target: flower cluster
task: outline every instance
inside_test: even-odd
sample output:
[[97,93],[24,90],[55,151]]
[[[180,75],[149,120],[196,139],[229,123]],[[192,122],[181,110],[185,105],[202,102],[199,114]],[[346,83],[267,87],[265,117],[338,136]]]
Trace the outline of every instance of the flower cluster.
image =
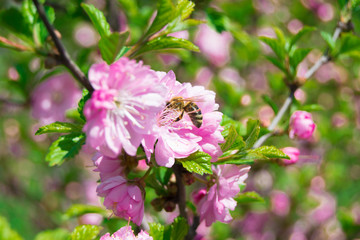
[[139,62],[125,58],[121,58],[110,66],[105,63],[94,64],[89,71],[89,79],[95,90],[84,106],[84,114],[87,120],[84,129],[87,135],[87,144],[97,151],[93,158],[95,169],[100,175],[101,184],[97,188],[98,195],[104,198],[104,205],[116,215],[132,221],[138,225],[142,222],[144,211],[144,195],[143,188],[140,182],[136,180],[128,181],[126,177],[129,168],[137,166],[136,154],[139,147],[141,146],[149,160],[154,155],[157,165],[171,167],[175,164],[175,159],[184,158],[197,151],[207,152],[215,162],[222,153],[219,143],[224,141],[220,124],[223,114],[217,111],[218,106],[215,102],[215,93],[198,86],[193,86],[189,83],[181,83],[177,81],[174,72],[157,72]]
[[100,240],[120,240],[124,239],[129,240],[153,240],[153,238],[146,232],[142,230],[141,231],[137,236],[135,236],[131,228],[131,226],[127,226],[120,228],[120,229],[111,235],[109,234],[111,233],[107,233],[100,238]]

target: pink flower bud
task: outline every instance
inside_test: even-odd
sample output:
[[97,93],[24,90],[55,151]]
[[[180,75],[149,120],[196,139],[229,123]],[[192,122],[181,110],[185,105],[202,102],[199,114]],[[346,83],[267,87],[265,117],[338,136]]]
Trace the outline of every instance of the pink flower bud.
[[309,113],[305,111],[297,111],[292,114],[292,115],[290,119],[290,124],[289,129],[290,129],[289,133],[289,137],[292,138],[297,137],[301,139],[309,139],[312,135],[315,129],[315,123],[313,122],[312,115]]
[[109,209],[113,210],[114,214],[125,219],[129,219],[136,224],[141,225],[144,214],[144,203],[142,193],[139,187],[135,185],[128,184],[126,179],[121,176],[117,176],[108,179],[103,182],[98,186],[97,191],[98,195],[104,198],[104,206]]
[[289,159],[282,159],[284,164],[287,165],[293,164],[297,162],[299,157],[300,153],[299,149],[292,147],[286,147],[282,149],[283,152],[291,158]]
[[203,197],[207,194],[207,192],[205,188],[204,188],[202,189],[201,189],[198,191],[192,193],[192,197],[195,204],[198,204]]

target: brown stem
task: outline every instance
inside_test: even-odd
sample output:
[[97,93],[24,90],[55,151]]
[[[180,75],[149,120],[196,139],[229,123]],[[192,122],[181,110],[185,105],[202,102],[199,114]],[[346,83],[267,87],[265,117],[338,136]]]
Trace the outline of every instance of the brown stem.
[[81,84],[90,92],[93,92],[94,90],[92,86],[89,81],[85,75],[76,64],[76,63],[71,60],[70,56],[63,45],[60,40],[57,36],[55,32],[55,30],[48,20],[45,13],[43,6],[37,1],[39,0],[33,0],[33,2],[38,12],[39,16],[45,25],[47,30],[51,37],[59,53],[59,59],[62,64],[67,67],[74,76],[79,82]]
[[180,165],[176,164],[174,164],[174,166],[172,168],[174,172],[176,179],[176,184],[178,189],[177,196],[178,203],[179,207],[180,215],[181,216],[187,220],[186,203],[186,194],[184,182],[183,182],[181,170],[182,170]]

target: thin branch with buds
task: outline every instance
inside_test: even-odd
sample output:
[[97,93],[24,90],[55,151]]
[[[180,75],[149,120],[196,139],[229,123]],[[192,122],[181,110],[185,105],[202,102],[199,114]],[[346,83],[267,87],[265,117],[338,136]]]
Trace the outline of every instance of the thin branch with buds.
[[[270,132],[264,135],[257,140],[254,145],[253,148],[257,148],[261,146],[267,139],[273,135],[273,131],[281,120],[293,102],[294,97],[294,93],[298,87],[298,86],[295,87],[290,89],[290,93],[288,97],[286,99],[279,111],[269,126],[268,129]],[[322,65],[330,61],[331,57],[329,54],[329,50],[327,49],[324,53],[319,59],[306,73],[304,77],[304,81],[310,78]],[[340,22],[339,23],[336,28],[332,37],[333,41],[335,42],[340,36],[341,32],[348,29],[350,23],[346,23]]]
[[41,19],[45,25],[45,26],[53,41],[59,53],[60,54],[56,56],[61,63],[70,70],[70,71],[78,81],[81,84],[90,92],[94,90],[92,86],[89,81],[85,75],[71,58],[67,51],[61,42],[56,33],[54,28],[50,23],[46,16],[45,11],[43,7],[38,1],[39,0],[33,0],[33,2]]

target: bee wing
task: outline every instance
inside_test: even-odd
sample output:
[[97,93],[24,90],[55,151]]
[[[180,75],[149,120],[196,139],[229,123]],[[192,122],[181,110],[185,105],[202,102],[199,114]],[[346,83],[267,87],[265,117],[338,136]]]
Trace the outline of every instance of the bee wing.
[[187,102],[191,101],[192,102],[205,102],[204,97],[199,95],[200,96],[196,96],[187,98],[182,98],[181,101]]

